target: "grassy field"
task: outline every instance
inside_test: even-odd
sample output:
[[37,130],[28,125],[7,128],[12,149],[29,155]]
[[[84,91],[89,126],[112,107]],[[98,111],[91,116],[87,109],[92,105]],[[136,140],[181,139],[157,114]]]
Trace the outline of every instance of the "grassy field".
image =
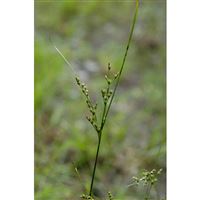
[[[88,189],[95,155],[97,139],[95,133],[85,118],[87,111],[84,99],[75,83],[74,75],[69,66],[65,64],[55,49],[54,44],[58,47],[70,62],[74,69],[87,84],[91,95],[99,103],[101,98],[100,89],[105,86],[104,75],[107,68],[107,62],[111,63],[113,71],[117,72],[121,65],[129,30],[134,4],[130,1],[39,1],[35,2],[35,126],[35,200],[77,200],[84,190],[83,183]],[[136,28],[122,78],[105,128],[95,182],[95,193],[99,198],[103,198],[109,189],[120,200],[138,200],[143,198],[144,192],[142,188],[128,187],[131,182],[131,177],[136,176],[144,169],[163,168],[163,173],[160,178],[157,187],[153,188],[151,196],[155,199],[165,198],[166,152],[166,69],[165,0],[156,1],[144,0],[140,7]],[[78,168],[82,180],[81,182],[75,173],[74,166]]]

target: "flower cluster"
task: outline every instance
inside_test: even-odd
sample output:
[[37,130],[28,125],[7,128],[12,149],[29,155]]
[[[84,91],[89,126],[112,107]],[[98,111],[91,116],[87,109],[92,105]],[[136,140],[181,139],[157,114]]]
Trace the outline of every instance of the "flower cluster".
[[162,169],[160,169],[157,171],[154,169],[150,171],[144,170],[146,171],[142,172],[142,177],[138,178],[139,177],[134,177],[132,178],[134,183],[138,185],[139,185],[142,181],[143,185],[149,185],[147,184],[153,185],[157,182],[158,178],[157,180],[158,175],[160,175],[162,171]]
[[83,194],[80,196],[80,198],[88,200],[94,200],[91,196]]
[[119,75],[119,73],[118,73],[113,76],[110,75],[111,67],[110,63],[108,63],[108,71],[106,75],[105,76],[106,81],[107,83],[107,87],[106,89],[102,89],[101,92],[103,98],[104,104],[105,106],[112,95],[113,93],[113,92],[110,88],[110,86],[115,79],[117,79],[117,78]]
[[[94,198],[92,198],[92,197],[88,195],[83,194],[79,197],[82,199],[90,200],[94,200]],[[108,200],[114,200],[113,196],[111,192],[108,192]]]
[[76,79],[77,84],[80,88],[86,99],[86,103],[89,110],[91,114],[91,116],[86,116],[87,119],[96,130],[98,131],[97,120],[96,112],[97,108],[97,104],[93,104],[89,96],[89,95],[88,91],[89,93],[87,86],[86,87],[85,83],[81,82],[79,78],[78,77],[74,78]]
[[105,113],[107,108],[108,101],[109,101],[113,94],[113,90],[109,88],[111,87],[110,86],[115,79],[119,76],[119,73],[112,75],[110,71],[111,71],[111,66],[109,62],[108,64],[108,70],[106,76],[105,74],[106,83],[107,81],[107,86],[106,88],[101,90],[102,98],[103,96],[104,107],[104,111],[102,121],[100,127],[98,127],[97,121],[97,117],[96,113],[97,109],[97,104],[93,104],[89,95],[89,92],[87,87],[85,83],[81,82],[79,78],[77,77],[75,77],[77,85],[80,87],[81,91],[85,97],[86,99],[86,103],[91,115],[90,116],[86,116],[87,119],[91,124],[97,132],[98,133],[99,133],[103,123],[105,119],[104,118]]
[[114,200],[113,196],[111,192],[108,192],[108,196],[109,200]]

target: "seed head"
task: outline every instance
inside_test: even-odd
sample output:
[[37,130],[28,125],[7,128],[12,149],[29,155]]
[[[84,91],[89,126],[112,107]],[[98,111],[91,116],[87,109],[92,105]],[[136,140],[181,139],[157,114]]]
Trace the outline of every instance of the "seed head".
[[103,99],[106,94],[106,90],[104,89],[101,90],[102,95]]
[[108,97],[106,96],[104,96],[104,104],[106,104],[108,100]]
[[107,95],[108,97],[109,98],[110,98],[113,92],[111,91],[113,90],[109,90]]
[[75,77],[77,83],[80,87],[80,81],[79,77]]
[[111,83],[111,78],[110,80],[106,74],[105,77],[105,78],[109,86]]
[[108,63],[108,71],[112,70],[111,69],[111,65],[112,64]]

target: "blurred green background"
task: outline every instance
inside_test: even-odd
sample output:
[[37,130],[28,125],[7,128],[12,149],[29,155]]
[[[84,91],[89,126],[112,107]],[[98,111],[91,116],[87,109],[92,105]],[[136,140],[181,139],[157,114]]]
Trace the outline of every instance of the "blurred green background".
[[[111,63],[113,72],[117,72],[120,68],[126,45],[132,16],[135,6],[134,1],[72,1],[68,0],[56,1],[36,1],[35,2],[35,127],[35,200],[77,200],[83,192],[83,185],[75,173],[74,166],[78,168],[83,183],[88,189],[90,182],[97,142],[97,135],[85,118],[87,111],[84,99],[75,83],[74,76],[70,69],[56,51],[54,45],[58,47],[69,61],[82,80],[87,83],[90,93],[95,100],[101,104],[101,96],[100,91],[105,85],[104,75],[107,69],[107,62]],[[104,132],[95,182],[94,192],[101,200],[109,189],[117,199],[133,200],[142,199],[144,195],[143,188],[127,187],[131,182],[131,177],[136,176],[144,169],[163,168],[164,172],[159,179],[159,184],[153,189],[151,194],[154,199],[165,197],[166,187],[166,87],[166,5],[165,0],[143,0],[139,9],[139,13],[133,40],[129,52],[120,84]]]

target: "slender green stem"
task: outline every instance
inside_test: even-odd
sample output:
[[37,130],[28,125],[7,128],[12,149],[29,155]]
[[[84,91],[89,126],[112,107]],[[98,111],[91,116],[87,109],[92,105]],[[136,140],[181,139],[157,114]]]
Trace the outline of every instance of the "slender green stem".
[[135,14],[134,14],[132,23],[130,33],[128,40],[127,47],[126,45],[126,49],[123,59],[122,64],[120,69],[119,74],[117,78],[113,93],[111,97],[111,99],[108,105],[108,108],[105,115],[104,125],[106,121],[106,119],[108,114],[113,100],[116,92],[116,90],[118,86],[121,76],[124,66],[128,52],[130,45],[132,37],[134,30],[135,24],[137,19],[138,11],[139,4],[139,0],[137,0],[136,3],[136,5]]
[[89,196],[93,195],[92,194],[93,186],[95,175],[96,169],[98,158],[99,152],[101,141],[101,135],[102,135],[100,131],[99,133],[98,144],[96,154],[94,166],[92,176],[90,188]]
[[107,104],[104,104],[104,108],[102,116],[102,120],[101,122],[100,129],[98,132],[98,136],[99,136],[98,140],[98,144],[96,154],[94,166],[92,176],[91,182],[89,195],[91,196],[92,194],[93,186],[95,175],[98,159],[100,147],[101,141],[102,132],[106,121],[107,117],[108,114],[113,100],[115,95],[116,90],[118,86],[119,82],[124,66],[128,52],[130,45],[134,29],[137,17],[139,4],[139,0],[136,0],[136,5],[135,14],[134,14],[131,26],[131,28],[125,53],[123,59],[122,64],[120,69],[119,74],[117,78],[113,93],[109,102],[108,106],[107,108]]

